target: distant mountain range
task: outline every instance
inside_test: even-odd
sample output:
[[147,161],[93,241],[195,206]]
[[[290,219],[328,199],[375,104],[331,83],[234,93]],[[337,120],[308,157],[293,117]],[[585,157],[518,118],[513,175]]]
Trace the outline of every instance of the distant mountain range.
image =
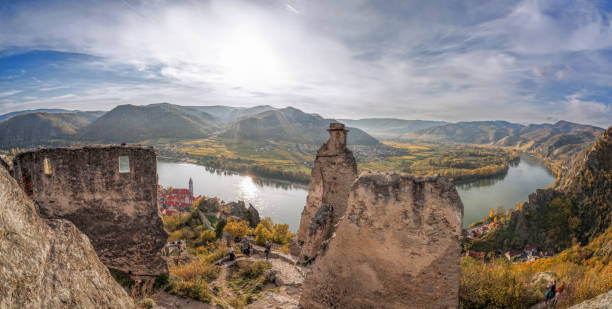
[[272,110],[275,110],[275,108],[271,106],[267,105],[258,106],[246,108],[247,107],[233,107],[227,106],[218,105],[214,106],[181,106],[181,108],[187,111],[199,112],[203,112],[213,116],[217,121],[224,124],[228,124],[233,122],[241,118],[257,115],[257,114]]
[[[235,122],[225,131],[220,135],[228,138],[254,140],[262,141],[267,139],[291,141],[292,142],[312,144],[321,144],[325,142],[329,136],[326,130],[331,122],[335,122],[337,120],[329,119],[325,119],[316,114],[307,114],[296,108],[288,107],[287,108],[270,110],[251,116],[241,118]],[[347,144],[370,145],[375,145],[379,143],[376,139],[360,129],[348,127],[351,132],[348,136]]]
[[514,147],[524,151],[536,152],[544,157],[559,160],[567,160],[590,145],[603,133],[604,129],[593,126],[562,121],[552,124],[537,124],[525,125],[501,121],[476,121],[472,122],[461,122],[432,127],[412,132],[404,135],[403,139],[435,142],[481,144],[487,144]]
[[[318,115],[305,113],[292,107],[278,109],[268,106],[258,106],[249,108],[222,106],[182,106],[164,103],[141,106],[129,105],[118,106],[108,112],[88,112],[61,110],[43,110],[16,112],[0,116],[7,121],[0,122],[0,148],[21,147],[55,144],[59,141],[70,142],[134,143],[163,138],[190,139],[203,138],[216,135],[237,140],[248,140],[263,141],[270,140],[314,144],[321,144],[328,138],[326,130],[333,119],[325,119]],[[352,131],[349,137],[349,144],[370,145],[380,144],[377,140],[358,128],[348,128]]]
[[494,145],[503,146],[511,146],[516,147],[524,151],[530,151],[538,153],[547,158],[551,158],[564,161],[572,158],[579,152],[591,145],[598,139],[605,130],[598,127],[573,123],[565,121],[560,121],[553,124],[541,124],[524,126],[516,134],[507,136],[496,141]]
[[[164,103],[141,106],[121,105],[108,112],[87,112],[57,109],[14,112],[0,116],[4,121],[0,123],[0,148],[46,144],[50,141],[64,140],[68,142],[104,142],[113,143],[128,142],[132,143],[163,138],[194,139],[217,136],[234,140],[283,141],[312,144],[322,144],[327,138],[326,129],[329,123],[335,121],[291,107],[280,109],[265,105],[252,107],[208,106],[182,106]],[[481,121],[450,123],[438,121],[410,120],[387,118],[369,118],[360,120],[341,119],[351,131],[348,143],[355,145],[375,145],[379,143],[377,139],[430,142],[485,144],[514,147],[526,151],[536,152],[547,158],[566,160],[587,147],[604,131],[600,128],[563,121],[552,124],[539,124],[525,125],[503,121]]]
[[448,124],[448,122],[438,121],[412,120],[408,120],[389,118],[367,118],[358,120],[344,119],[340,119],[345,125],[361,129],[365,131],[374,137],[381,139],[396,139],[401,138],[407,134],[432,127]]
[[81,111],[77,110],[55,109],[37,109],[33,110],[28,110],[18,111],[0,115],[0,123],[20,115],[26,114],[37,113],[60,114],[60,113],[65,114],[73,114],[77,113],[82,116],[92,121],[99,117],[107,112],[104,111]]
[[416,139],[439,142],[469,143],[478,144],[491,144],[507,136],[516,134],[524,125],[502,121],[474,121],[472,122],[462,122],[445,124],[415,131],[404,135],[402,138],[407,139]]

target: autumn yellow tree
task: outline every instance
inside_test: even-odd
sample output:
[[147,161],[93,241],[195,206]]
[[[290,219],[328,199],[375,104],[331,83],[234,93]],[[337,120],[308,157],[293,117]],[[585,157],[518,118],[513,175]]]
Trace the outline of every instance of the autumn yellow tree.
[[241,238],[245,236],[246,235],[251,233],[251,229],[249,227],[249,223],[244,220],[237,220],[232,217],[229,217],[227,223],[224,228],[223,231],[227,231],[232,237],[237,238]]
[[255,241],[257,245],[261,245],[261,246],[265,245],[266,241],[270,240],[272,237],[272,233],[268,228],[266,224],[263,221],[259,223],[255,229]]

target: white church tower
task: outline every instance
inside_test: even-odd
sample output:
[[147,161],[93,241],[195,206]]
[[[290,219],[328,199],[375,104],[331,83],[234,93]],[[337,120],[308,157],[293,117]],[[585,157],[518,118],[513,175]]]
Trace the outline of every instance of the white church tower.
[[189,191],[191,196],[194,196],[193,186],[193,182],[191,178],[189,180]]

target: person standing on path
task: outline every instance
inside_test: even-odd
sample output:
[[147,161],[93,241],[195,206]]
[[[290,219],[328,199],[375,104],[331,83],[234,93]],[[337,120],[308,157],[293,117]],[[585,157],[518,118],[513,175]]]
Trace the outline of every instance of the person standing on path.
[[271,248],[271,243],[268,241],[266,241],[265,248],[265,259],[268,260],[269,258],[269,256]]
[[234,261],[235,259],[235,254],[234,249],[231,245],[229,248],[229,257],[230,261]]
[[549,286],[546,293],[545,292],[546,304],[549,304],[556,294],[556,280],[552,280],[552,281]]

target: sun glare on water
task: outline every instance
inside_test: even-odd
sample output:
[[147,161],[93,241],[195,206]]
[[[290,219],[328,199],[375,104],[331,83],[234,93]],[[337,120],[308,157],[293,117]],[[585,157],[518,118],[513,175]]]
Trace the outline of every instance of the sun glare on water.
[[256,199],[258,193],[258,189],[252,178],[247,176],[248,177],[242,177],[242,179],[239,186],[240,188],[240,194],[242,198],[248,200],[252,200]]

